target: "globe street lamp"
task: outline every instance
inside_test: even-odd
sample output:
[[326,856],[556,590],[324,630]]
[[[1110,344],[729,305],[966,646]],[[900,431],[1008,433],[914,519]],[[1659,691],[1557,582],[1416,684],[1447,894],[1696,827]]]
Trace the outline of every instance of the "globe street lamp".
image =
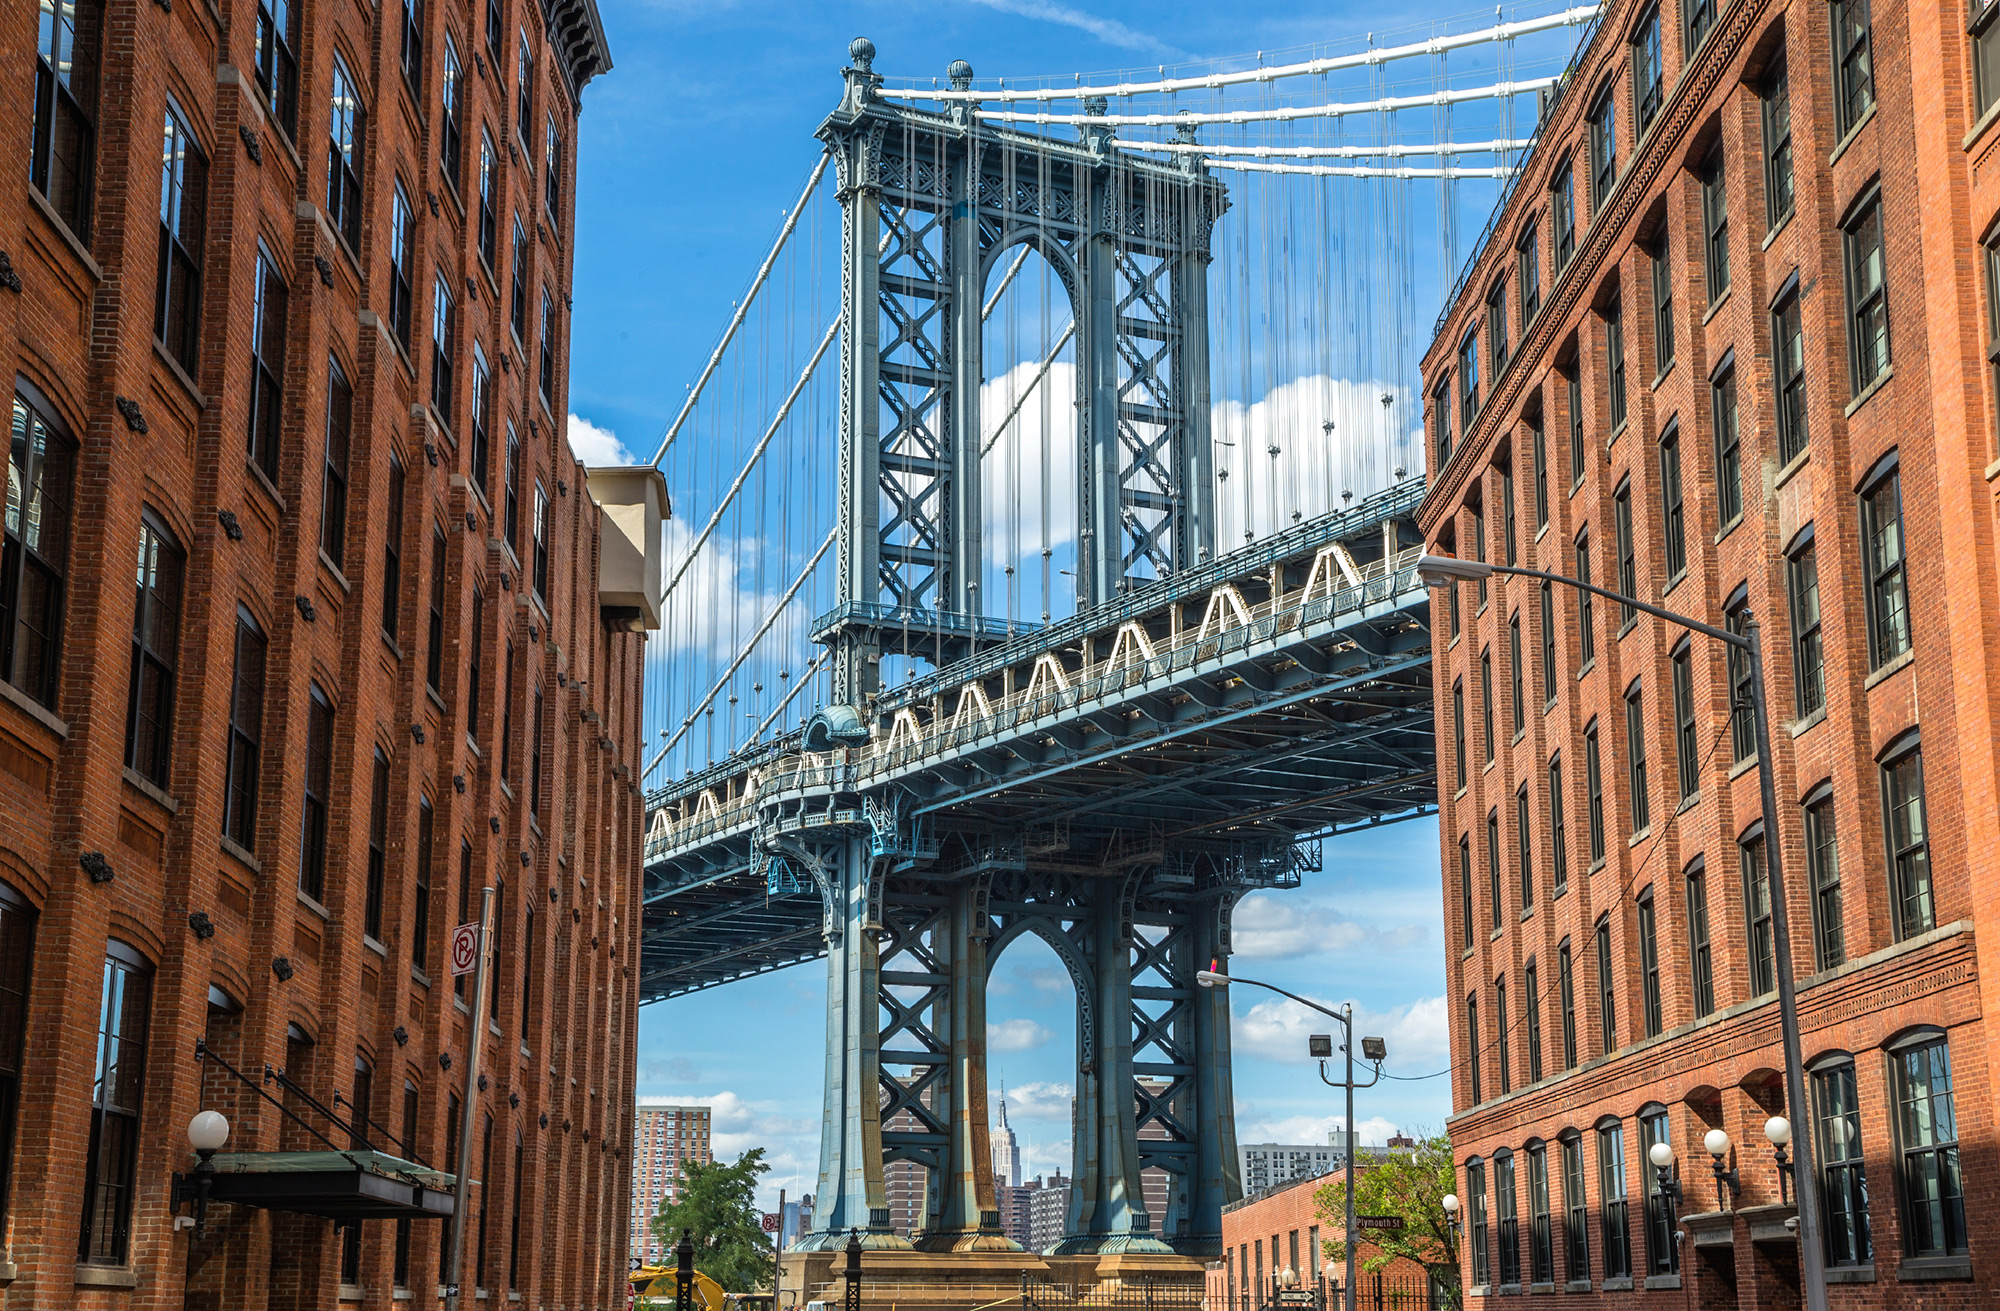
[[205,1233],[206,1208],[214,1175],[212,1158],[227,1142],[230,1131],[229,1121],[219,1112],[208,1110],[193,1115],[187,1127],[187,1138],[198,1159],[192,1175],[173,1174],[170,1209],[177,1209],[184,1201],[193,1203],[194,1216],[177,1218],[175,1228],[192,1227],[198,1238]]
[[[1772,910],[1779,1011],[1787,1102],[1794,1118],[1807,1116],[1800,1033],[1777,821],[1776,786],[1765,697],[1760,623],[1747,608],[1741,611],[1743,632],[1733,632],[1563,574],[1424,553],[1415,567],[1427,586],[1434,588],[1501,575],[1532,578],[1597,595],[1721,642],[1747,656],[1749,680],[1748,694],[1753,720],[1762,809],[1768,829],[1764,852]],[[1802,1282],[1807,1311],[1828,1311],[1817,1190],[1803,1185],[1815,1177],[1809,1133],[1797,1139],[1797,1198]]]
[[1704,1146],[1712,1159],[1712,1170],[1715,1176],[1719,1211],[1726,1209],[1723,1194],[1724,1185],[1728,1185],[1731,1201],[1740,1193],[1740,1182],[1736,1169],[1725,1167],[1724,1162],[1731,1152],[1732,1142],[1726,1131],[1719,1128],[1709,1131],[1704,1138]]
[[[1320,1078],[1330,1086],[1345,1088],[1346,1098],[1346,1199],[1344,1237],[1345,1267],[1342,1298],[1345,1311],[1355,1311],[1355,1262],[1356,1232],[1354,1099],[1355,1083],[1351,1002],[1336,1011],[1268,983],[1229,975],[1213,969],[1197,971],[1196,978],[1201,987],[1226,986],[1235,983],[1264,988],[1341,1022],[1344,1032],[1343,1050],[1346,1058],[1346,1077],[1340,1082],[1326,1077],[1325,1062],[1332,1057],[1330,1037],[1313,1034],[1309,1053],[1320,1060]],[[1376,1037],[1362,1037],[1363,1056],[1375,1063],[1375,1076],[1361,1087],[1372,1087],[1379,1080],[1387,1049],[1383,1040]]]

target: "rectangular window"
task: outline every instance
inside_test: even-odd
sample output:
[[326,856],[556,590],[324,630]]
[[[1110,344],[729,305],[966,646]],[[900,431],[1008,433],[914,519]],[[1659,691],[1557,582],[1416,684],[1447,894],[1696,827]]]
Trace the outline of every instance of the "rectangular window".
[[1558,980],[1563,1066],[1564,1070],[1573,1069],[1578,1063],[1579,1051],[1575,1004],[1575,984],[1571,949],[1566,940],[1559,949],[1558,963],[1559,969]]
[[1468,756],[1466,747],[1465,700],[1463,684],[1461,680],[1455,682],[1453,688],[1453,725],[1457,789],[1463,791],[1468,783]]
[[1461,892],[1462,934],[1463,946],[1469,951],[1474,941],[1474,925],[1475,919],[1471,852],[1469,837],[1461,837],[1459,841],[1459,859]]
[[1654,901],[1649,891],[1637,902],[1637,924],[1640,949],[1645,1030],[1647,1037],[1657,1036],[1664,1029],[1655,908]]
[[389,460],[381,606],[381,627],[394,643],[399,637],[399,617],[403,521],[403,503],[406,492],[405,472],[401,461],[392,450]]
[[1692,1000],[1696,1019],[1704,1018],[1715,1009],[1712,950],[1709,930],[1705,870],[1698,864],[1686,875],[1686,896],[1691,964]]
[[546,729],[544,696],[541,687],[536,685],[533,695],[532,733],[529,750],[529,810],[531,816],[539,817],[542,808],[543,774],[542,741]]
[[1685,506],[1682,481],[1678,427],[1670,427],[1659,446],[1661,477],[1662,514],[1661,533],[1669,587],[1683,575],[1687,566]]
[[1505,980],[1496,980],[1494,997],[1496,1026],[1496,1047],[1501,1094],[1504,1095],[1512,1091],[1511,1064],[1511,1040]]
[[[1469,505],[1472,521],[1475,558],[1483,564],[1488,560],[1488,546],[1487,523],[1482,501],[1475,501]],[[1478,611],[1483,613],[1488,599],[1488,581],[1482,577],[1476,585]]]
[[1531,443],[1533,463],[1535,526],[1538,533],[1548,524],[1547,455],[1545,437],[1542,420],[1536,419],[1531,430]]
[[[1751,701],[1750,669],[1747,653],[1732,644],[1726,649],[1731,693],[1731,729],[1733,762],[1741,762],[1755,755],[1754,716]],[[1740,595],[1727,606],[1725,613],[1725,627],[1733,634],[1741,636],[1747,631],[1748,604]]]
[[429,797],[419,796],[414,875],[414,900],[411,941],[412,962],[417,970],[424,971],[428,969],[430,938],[429,930],[434,836],[434,813]]
[[1501,1286],[1514,1287],[1520,1283],[1519,1239],[1515,1171],[1515,1157],[1510,1153],[1502,1153],[1493,1161],[1498,1245],[1497,1277]]
[[1502,282],[1495,285],[1487,299],[1487,317],[1489,344],[1489,356],[1492,376],[1497,379],[1510,359],[1508,323],[1506,304],[1506,284]]
[[563,160],[563,143],[555,116],[552,111],[546,116],[544,154],[544,196],[545,206],[551,221],[559,226],[562,212]]
[[1561,1140],[1564,1180],[1566,1277],[1572,1281],[1587,1281],[1589,1277],[1589,1260],[1587,1230],[1587,1200],[1581,1139],[1578,1134]]
[[527,264],[527,251],[525,231],[518,215],[514,215],[513,222],[510,327],[517,344],[526,339]]
[[267,653],[267,639],[246,608],[238,607],[235,637],[225,791],[224,833],[245,851],[255,851],[260,768],[261,728]]
[[1605,860],[1604,811],[1599,743],[1595,720],[1585,730],[1585,762],[1589,848],[1591,868],[1594,869]]
[[1647,1163],[1642,1173],[1646,1198],[1646,1242],[1649,1276],[1667,1276],[1679,1273],[1678,1250],[1675,1238],[1676,1219],[1670,1206],[1670,1196],[1665,1185],[1675,1182],[1677,1164],[1664,1171],[1650,1165],[1652,1147],[1660,1144],[1673,1145],[1668,1113],[1662,1109],[1641,1117],[1642,1159]]
[[1839,966],[1846,961],[1836,818],[1832,796],[1826,795],[1805,807],[1805,834],[1811,887],[1816,970],[1826,970]]
[[453,36],[447,31],[444,40],[440,84],[439,155],[440,167],[453,195],[459,194],[463,149],[463,109],[464,93],[462,67]]
[[108,945],[103,971],[82,1221],[79,1236],[78,1260],[84,1264],[127,1265],[139,1139],[151,982],[150,969],[136,951],[114,939]]
[[320,550],[338,570],[345,565],[344,549],[346,530],[350,451],[354,400],[352,388],[337,360],[329,356],[328,371],[328,394],[323,457],[322,513],[320,523]]
[[512,754],[512,721],[515,685],[514,650],[511,637],[505,643],[503,653],[501,720],[499,744],[499,773],[503,781],[512,782],[511,758]]
[[1600,1172],[1600,1227],[1604,1258],[1604,1279],[1629,1279],[1631,1275],[1622,1123],[1614,1120],[1599,1126],[1597,1131]]
[[1672,685],[1674,702],[1676,760],[1680,798],[1684,801],[1696,795],[1700,784],[1701,753],[1697,737],[1696,716],[1691,664],[1691,644],[1683,643],[1671,656]]
[[1524,1020],[1528,1059],[1528,1077],[1530,1082],[1539,1082],[1543,1077],[1542,1039],[1538,969],[1531,960],[1524,972]]
[[252,386],[248,419],[248,450],[250,460],[275,482],[277,474],[281,429],[288,301],[288,285],[267,248],[259,240],[254,285],[251,333],[252,359],[251,380]]
[[1510,668],[1512,703],[1511,709],[1512,731],[1517,738],[1525,729],[1526,691],[1520,615],[1516,612],[1509,620]]
[[1748,962],[1750,995],[1759,998],[1776,990],[1776,978],[1770,890],[1761,831],[1756,836],[1739,844],[1739,858],[1743,879],[1746,930],[1748,938]]
[[199,372],[201,270],[205,230],[207,162],[195,135],[176,101],[169,95],[164,111],[159,236],[154,334],[167,352],[192,377]]
[[1623,343],[1621,308],[1614,304],[1603,315],[1605,346],[1607,357],[1607,390],[1611,430],[1615,433],[1625,425],[1627,414],[1626,362]]
[[1646,741],[1640,685],[1636,681],[1625,695],[1628,775],[1633,833],[1645,832],[1650,826]]
[[32,972],[36,912],[7,886],[0,883],[0,1231],[6,1227],[9,1215],[6,1182],[10,1179],[21,1083],[25,1072],[25,1037]]
[[[1617,558],[1618,592],[1629,597],[1636,597],[1638,590],[1635,537],[1631,503],[1631,485],[1628,481],[1622,482],[1614,494],[1614,529]],[[1635,621],[1637,612],[1630,604],[1620,602],[1621,633]]]
[[1607,83],[1589,116],[1589,146],[1591,173],[1590,197],[1593,215],[1601,209],[1617,179],[1618,173],[1615,87]]
[[1556,618],[1552,584],[1545,580],[1539,585],[1542,680],[1545,706],[1554,703],[1558,689],[1558,674],[1556,654]]
[[1664,374],[1675,360],[1675,346],[1673,307],[1674,301],[1669,242],[1663,235],[1656,250],[1650,254],[1652,291],[1655,314],[1654,331],[1654,348],[1656,376]]
[[1862,1140],[1862,1127],[1853,1062],[1845,1061],[1813,1070],[1811,1076],[1821,1192],[1826,1264],[1833,1268],[1863,1266],[1873,1261]]
[[527,30],[524,26],[519,30],[516,97],[516,132],[524,154],[532,158],[532,152],[529,148],[529,126],[532,121],[532,91],[534,79],[534,63],[532,49]]
[[1466,1023],[1470,1104],[1476,1105],[1484,1100],[1481,1085],[1481,1066],[1483,1055],[1478,1022],[1476,998],[1468,996],[1466,1003]]
[[173,738],[174,689],[184,558],[174,537],[150,508],[142,511],[138,546],[131,674],[129,686],[125,765],[164,789],[169,785],[170,750]]
[[1659,13],[1656,8],[1638,24],[1631,43],[1631,62],[1636,133],[1642,135],[1658,115],[1663,99],[1663,73],[1661,29]]
[[1461,344],[1459,355],[1460,428],[1462,433],[1469,435],[1479,410],[1480,401],[1478,336],[1476,328],[1467,333]]
[[1467,1164],[1467,1189],[1469,1197],[1470,1243],[1474,1286],[1487,1286],[1490,1276],[1490,1256],[1485,1183],[1485,1166],[1476,1160]]
[[310,687],[301,827],[300,891],[317,902],[324,902],[332,755],[333,707],[315,681]]
[[1733,366],[1726,365],[1711,381],[1711,398],[1715,431],[1717,494],[1717,508],[1721,523],[1726,527],[1741,517],[1743,510],[1742,465],[1736,396],[1736,384]]
[[1572,490],[1580,484],[1586,467],[1586,453],[1580,371],[1574,368],[1563,375],[1565,385],[1569,429],[1570,467],[1570,478]]
[[1852,388],[1857,394],[1884,376],[1890,366],[1890,343],[1886,304],[1881,203],[1878,197],[1866,205],[1843,229]]
[[332,60],[326,217],[333,230],[344,238],[351,250],[359,251],[364,197],[362,192],[363,144],[366,134],[365,111],[354,79],[341,56],[336,52]]
[[1529,799],[1525,783],[1515,796],[1517,859],[1523,913],[1533,907],[1535,884],[1529,821]]
[[76,0],[72,4],[44,0],[37,37],[32,148],[29,179],[48,201],[58,217],[86,247],[91,242],[90,219],[93,182],[101,13],[98,0]]
[[264,107],[289,138],[296,136],[297,33],[300,5],[294,0],[259,0],[257,32],[257,78]]
[[1767,79],[1762,98],[1762,127],[1767,205],[1767,228],[1775,229],[1792,212],[1794,200],[1791,135],[1787,70],[1781,62]]
[[1600,917],[1595,930],[1597,958],[1602,1054],[1609,1054],[1617,1049],[1615,1016],[1614,971],[1608,918]]
[[502,490],[504,534],[508,548],[518,554],[521,548],[519,539],[520,507],[519,485],[521,448],[518,434],[511,416],[506,422],[506,447],[504,473],[504,485]]
[[471,619],[467,645],[468,663],[466,674],[467,695],[466,710],[466,730],[468,739],[477,742],[482,708],[483,654],[483,591],[475,585],[471,600]]
[[526,1047],[531,1033],[530,1025],[534,1008],[533,1003],[538,981],[535,964],[536,930],[536,917],[534,905],[530,901],[525,912],[522,943],[521,1015],[519,1033],[521,1044]]
[[1905,1214],[1906,1252],[1917,1257],[1957,1254],[1968,1250],[1950,1055],[1947,1040],[1942,1038],[1898,1052],[1893,1057],[1901,1183]]
[[[1591,592],[1579,589],[1577,593],[1579,655],[1580,667],[1587,669],[1595,660],[1594,597]],[[1587,527],[1577,537],[1575,543],[1575,576],[1580,583],[1593,584]]]
[[1524,333],[1537,314],[1541,305],[1541,281],[1540,277],[1538,228],[1535,221],[1530,221],[1517,247],[1517,270],[1521,319]]
[[1823,656],[1815,542],[1810,539],[1786,561],[1791,620],[1796,715],[1802,719],[1822,709],[1825,702]]
[[395,338],[406,356],[410,353],[413,313],[413,285],[412,262],[415,239],[414,215],[401,179],[397,179],[393,186],[390,243],[389,319]]
[[1968,33],[1972,39],[1977,118],[1982,118],[2000,98],[2000,30],[1996,30],[1995,16],[2000,13],[2000,5],[1991,0],[1969,0]]
[[1448,378],[1439,383],[1432,395],[1433,443],[1435,454],[1435,467],[1441,471],[1449,462],[1453,448],[1452,420],[1450,405],[1450,382]]
[[[456,924],[466,924],[472,922],[474,916],[472,892],[473,878],[473,855],[470,843],[461,839],[459,866],[457,876],[457,903]],[[467,975],[454,975],[453,984],[455,994],[462,999],[466,996]]]
[[1904,539],[1901,510],[1899,469],[1893,468],[1861,493],[1861,533],[1867,584],[1867,616],[1870,639],[1870,670],[1880,667],[1910,649],[1909,611],[1904,568]]
[[1511,464],[1501,467],[1502,502],[1503,563],[1510,567],[1518,565],[1517,497]]
[[536,482],[532,524],[533,540],[533,594],[546,604],[549,596],[548,585],[549,560],[548,517],[549,504],[546,491],[538,478]]
[[1482,651],[1480,662],[1480,693],[1484,760],[1489,764],[1495,760],[1496,746],[1493,716],[1493,698],[1492,659],[1490,651]]
[[473,346],[471,380],[471,443],[470,462],[473,485],[483,502],[490,497],[491,397],[492,389],[490,371],[481,343],[474,341]]
[[1492,930],[1497,933],[1503,926],[1503,885],[1500,822],[1497,809],[1489,812],[1486,826],[1490,915]]
[[446,540],[442,527],[434,525],[427,632],[427,659],[426,682],[431,692],[442,694],[442,664],[444,641],[444,613],[446,598],[445,570],[446,564]]
[[383,916],[386,881],[387,814],[389,802],[390,766],[386,754],[378,746],[374,753],[368,845],[364,922],[365,935],[379,942],[383,939]]
[[555,319],[553,297],[545,286],[542,290],[539,353],[539,384],[541,398],[545,408],[552,407],[554,402],[555,347],[554,343]]
[[497,208],[497,169],[495,151],[489,134],[482,124],[479,173],[478,247],[481,259],[489,273],[498,268],[497,257],[498,223]]
[[454,424],[453,399],[455,390],[454,383],[455,302],[443,271],[439,269],[434,280],[433,325],[433,351],[431,377],[431,403],[440,425],[449,432]]
[[1564,270],[1574,256],[1576,240],[1576,226],[1574,172],[1575,164],[1573,159],[1564,161],[1555,168],[1555,181],[1552,191],[1552,218],[1555,265],[1558,275]]
[[1897,918],[1898,941],[1928,931],[1936,926],[1927,842],[1922,752],[1920,744],[1902,752],[1882,767],[1892,902]]
[[1561,897],[1567,890],[1567,858],[1561,764],[1559,760],[1551,760],[1548,768],[1549,802],[1550,861],[1554,896]]
[[1776,387],[1776,413],[1780,462],[1787,464],[1806,449],[1809,437],[1806,401],[1802,324],[1797,288],[1792,288],[1778,304],[1771,314],[1774,346],[1773,368]]
[[[1719,144],[1712,152],[1700,172],[1705,261],[1705,287],[1709,303],[1713,305],[1730,287],[1730,270],[1728,241],[1729,229],[1725,159]],[[1695,5],[1709,6],[1714,0],[1689,0]]]
[[1832,7],[1832,38],[1835,67],[1835,102],[1839,132],[1843,137],[1860,123],[1875,103],[1872,73],[1870,0],[1834,0]]
[[423,82],[424,0],[405,0],[402,19],[400,61],[405,79],[420,101]]

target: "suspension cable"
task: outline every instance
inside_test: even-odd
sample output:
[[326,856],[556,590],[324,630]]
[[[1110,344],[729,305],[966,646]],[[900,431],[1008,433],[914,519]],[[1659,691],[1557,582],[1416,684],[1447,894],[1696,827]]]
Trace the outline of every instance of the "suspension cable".
[[800,675],[797,682],[789,689],[770,713],[759,724],[751,736],[753,742],[761,737],[762,733],[776,721],[790,703],[809,682],[812,677],[828,658],[828,651],[822,650],[813,657]]
[[1117,147],[1142,151],[1200,155],[1205,157],[1240,156],[1259,158],[1372,158],[1469,154],[1502,154],[1527,148],[1529,140],[1499,139],[1480,142],[1423,142],[1374,146],[1273,146],[1211,145],[1189,142],[1169,142],[1116,138],[1111,143]]
[[788,214],[772,248],[760,267],[677,415],[667,428],[651,463],[658,467],[681,428],[693,410],[705,386],[718,367],[724,353],[744,321],[759,290],[770,273],[827,167],[831,154],[823,153],[815,165],[803,190]]
[[1033,376],[1015,397],[1007,413],[983,443],[979,453],[982,458],[987,455],[1019,413],[1028,398],[1053,366],[1061,352],[1075,333],[1076,324],[1073,318],[1059,336]]
[[1021,111],[975,111],[976,116],[989,121],[1030,123],[1039,125],[1136,126],[1161,127],[1204,123],[1238,124],[1352,116],[1445,105],[1533,93],[1560,83],[1559,74],[1479,87],[1437,91],[1402,97],[1385,97],[1374,101],[1281,107],[1253,110],[1136,114],[1056,114]]
[[1600,5],[1586,4],[1547,15],[1453,35],[1434,37],[1418,42],[1291,64],[1144,82],[1089,86],[952,90],[928,88],[879,88],[877,94],[885,98],[942,101],[1039,101],[1121,97],[1217,89],[1299,76],[1312,76],[1499,41],[1586,22],[1597,15]]
[[1513,166],[1468,167],[1445,165],[1441,167],[1382,167],[1285,164],[1220,159],[1211,161],[1211,167],[1237,171],[1327,177],[1412,179],[1486,179],[1511,177],[1516,170]]

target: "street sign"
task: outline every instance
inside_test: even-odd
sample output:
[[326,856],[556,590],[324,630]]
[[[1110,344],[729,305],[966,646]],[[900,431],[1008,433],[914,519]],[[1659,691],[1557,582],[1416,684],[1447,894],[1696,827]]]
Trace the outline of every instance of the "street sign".
[[781,1226],[781,1217],[774,1213],[763,1213],[761,1219],[762,1231],[766,1233],[778,1233]]
[[1280,1289],[1277,1295],[1277,1304],[1283,1306],[1298,1305],[1310,1306],[1316,1303],[1316,1293],[1311,1289],[1302,1288],[1298,1289]]
[[1357,1228],[1361,1230],[1401,1230],[1406,1227],[1404,1218],[1396,1215],[1381,1215],[1375,1216],[1361,1215],[1356,1217]]
[[450,944],[451,972],[454,976],[472,974],[476,968],[479,952],[479,939],[480,923],[470,922],[455,927],[452,932]]

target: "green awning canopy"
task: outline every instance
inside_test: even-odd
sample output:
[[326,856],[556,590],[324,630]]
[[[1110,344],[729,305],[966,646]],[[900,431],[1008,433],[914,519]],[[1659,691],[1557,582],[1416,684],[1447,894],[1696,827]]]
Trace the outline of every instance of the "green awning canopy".
[[209,1200],[315,1216],[338,1221],[448,1217],[454,1213],[456,1176],[372,1150],[332,1151],[221,1152],[213,1156]]

